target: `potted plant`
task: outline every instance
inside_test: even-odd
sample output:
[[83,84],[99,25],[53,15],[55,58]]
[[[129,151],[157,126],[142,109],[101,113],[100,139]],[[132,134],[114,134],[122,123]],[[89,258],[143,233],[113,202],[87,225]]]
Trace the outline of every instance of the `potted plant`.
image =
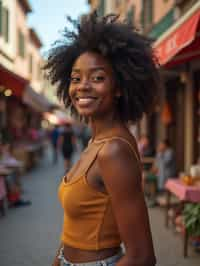
[[185,226],[186,229],[190,237],[191,236],[192,238],[192,242],[193,246],[197,249],[199,249],[200,245],[200,203],[197,204],[193,203],[189,203],[185,205],[183,212],[183,218]]

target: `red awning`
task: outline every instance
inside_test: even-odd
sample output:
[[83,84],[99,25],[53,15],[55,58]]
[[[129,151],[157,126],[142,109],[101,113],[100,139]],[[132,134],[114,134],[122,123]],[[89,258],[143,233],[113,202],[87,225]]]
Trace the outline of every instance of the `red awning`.
[[154,46],[155,50],[155,53],[158,58],[159,63],[162,65],[172,65],[183,62],[190,59],[194,57],[200,56],[200,39],[198,31],[200,27],[200,8],[199,8],[194,12],[186,19],[183,18],[183,23],[179,25],[176,29],[171,32],[163,37],[161,36],[156,42]]
[[8,70],[2,66],[0,66],[0,85],[6,89],[8,89],[12,90],[13,95],[18,96],[16,97],[21,97],[23,94],[24,90],[28,84],[29,82],[29,81]]
[[41,94],[35,92],[31,87],[27,87],[23,94],[23,96],[22,98],[24,103],[33,108],[35,111],[40,112],[45,112],[49,111],[52,105],[47,99],[46,97]]

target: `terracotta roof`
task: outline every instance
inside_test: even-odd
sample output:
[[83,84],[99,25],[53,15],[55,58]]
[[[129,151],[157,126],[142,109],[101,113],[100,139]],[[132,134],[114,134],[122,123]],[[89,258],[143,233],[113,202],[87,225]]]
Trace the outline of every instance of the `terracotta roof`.
[[30,28],[29,30],[30,36],[33,41],[38,48],[41,48],[43,44],[42,43],[37,33],[36,32],[33,28]]
[[18,0],[18,1],[21,5],[23,8],[26,14],[27,13],[32,12],[32,8],[28,0]]

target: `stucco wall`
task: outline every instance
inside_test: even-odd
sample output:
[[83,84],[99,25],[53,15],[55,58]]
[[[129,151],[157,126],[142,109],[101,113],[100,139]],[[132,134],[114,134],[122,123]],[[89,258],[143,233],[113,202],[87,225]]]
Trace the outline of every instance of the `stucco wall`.
[[153,22],[154,24],[158,22],[161,18],[165,16],[173,6],[174,4],[174,0],[160,1],[154,0],[154,6],[153,10],[154,14],[154,18]]
[[[27,79],[28,77],[28,60],[27,53],[28,49],[27,45],[29,36],[29,30],[27,24],[27,20],[26,16],[18,2],[17,0],[16,3],[16,30],[16,58],[14,66],[14,71],[21,76]],[[19,57],[18,48],[18,40],[18,34],[19,30],[23,33],[25,40],[25,54],[24,58],[20,56]]]
[[0,38],[0,63],[4,65],[6,67],[11,70],[13,69],[13,61],[15,58],[15,50],[16,36],[14,28],[13,29],[12,25],[15,25],[16,22],[15,1],[11,0],[2,0],[2,6],[8,8],[9,12],[9,40],[7,43],[1,35]]

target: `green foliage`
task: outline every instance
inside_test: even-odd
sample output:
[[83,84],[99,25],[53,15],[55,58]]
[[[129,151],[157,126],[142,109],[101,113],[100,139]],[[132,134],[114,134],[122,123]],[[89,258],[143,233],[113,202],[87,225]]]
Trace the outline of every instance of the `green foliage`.
[[197,204],[193,203],[187,203],[184,208],[183,215],[185,226],[189,234],[189,235],[196,236],[200,236],[200,203]]

